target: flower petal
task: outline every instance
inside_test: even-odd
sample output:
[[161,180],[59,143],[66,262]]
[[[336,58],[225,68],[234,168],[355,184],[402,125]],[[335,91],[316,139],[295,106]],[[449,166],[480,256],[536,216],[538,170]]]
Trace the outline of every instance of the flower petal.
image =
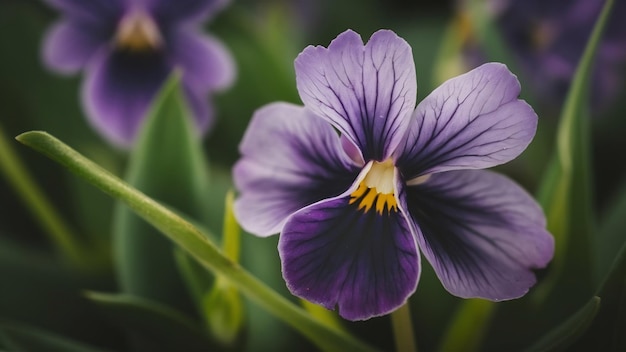
[[166,27],[184,22],[191,24],[206,20],[230,2],[227,0],[145,0],[150,11],[161,25]]
[[102,28],[95,26],[70,20],[64,20],[56,23],[47,31],[43,47],[42,55],[44,63],[51,69],[62,74],[72,74],[77,72],[83,68],[87,62],[98,50],[101,47],[108,44],[108,39],[111,34]]
[[51,6],[62,12],[67,16],[75,20],[79,20],[86,23],[106,25],[107,24],[114,26],[116,22],[121,16],[125,8],[125,0],[43,0]]
[[235,204],[235,212],[243,228],[252,233],[261,236],[268,236],[279,232],[290,215],[304,207],[320,200],[341,194],[347,190],[354,181],[361,169],[344,152],[338,135],[329,124],[303,107],[285,103],[275,103],[263,107],[255,113],[240,146],[242,157],[234,167],[234,179],[236,187],[241,193]]
[[464,170],[447,172],[432,175],[426,182],[416,186],[407,187],[407,205],[418,233],[418,243],[422,252],[434,268],[437,275],[446,289],[451,293],[464,298],[479,297],[497,301],[517,298],[525,294],[537,281],[532,270],[545,267],[554,254],[554,238],[545,230],[545,218],[540,207],[523,189],[504,176],[485,170]]
[[420,262],[414,236],[404,215],[399,210],[380,214],[372,208],[368,211],[358,210],[358,203],[350,204],[350,196],[343,196],[319,202],[301,210],[290,218],[280,236],[279,245],[283,275],[290,290],[293,294],[330,309],[337,308],[341,316],[350,320],[363,320],[387,314],[403,305],[416,288],[420,273]]
[[235,71],[234,62],[230,54],[220,42],[212,37],[203,34],[195,30],[185,29],[178,29],[171,34],[172,36],[169,41],[170,47],[168,48],[175,64],[183,69],[183,79],[186,85],[196,92],[206,94],[210,91],[224,89],[231,85],[235,77]]
[[519,80],[502,64],[488,63],[460,76],[447,81],[435,90],[418,105],[403,143],[397,152],[398,164],[406,179],[430,173],[459,169],[475,169],[486,168],[505,163],[517,157],[528,145],[534,136],[537,124],[537,116],[526,102],[517,99],[520,89]]
[[416,102],[417,86],[413,58],[410,46],[393,32],[384,29],[373,34],[368,43],[364,46],[359,34],[349,30],[339,35],[327,48],[320,46],[309,46],[298,56],[295,62],[297,85],[301,98],[306,106],[332,123],[359,147],[365,160],[384,160],[389,157],[401,140]]
[[83,100],[90,122],[107,138],[113,143],[126,148],[131,145],[151,102],[172,69],[160,53],[130,53],[122,51],[111,52],[103,50],[88,68],[83,88]]
[[207,131],[210,131],[214,123],[214,112],[212,102],[206,94],[189,88],[183,81],[184,92],[187,104],[193,115],[195,125],[195,129],[198,133],[198,136],[201,137],[205,135]]

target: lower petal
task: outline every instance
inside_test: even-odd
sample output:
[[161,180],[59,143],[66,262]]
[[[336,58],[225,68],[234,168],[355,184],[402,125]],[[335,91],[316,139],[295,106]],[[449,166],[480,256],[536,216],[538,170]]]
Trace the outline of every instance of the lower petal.
[[544,268],[552,258],[554,250],[554,239],[546,230],[545,218],[539,205],[520,187],[506,177],[488,171],[474,170],[470,171],[451,171],[433,175],[421,185],[406,187],[407,205],[418,234],[418,243],[423,254],[431,264],[445,288],[452,294],[466,298],[479,297],[496,301],[517,298],[525,294],[537,281],[532,269]]
[[88,117],[97,130],[113,143],[126,148],[131,145],[146,114],[151,102],[172,69],[161,53],[132,53],[121,51],[112,51],[104,50],[99,53],[99,57],[88,67],[87,74],[83,89],[83,99],[87,112]]
[[303,209],[292,216],[286,224],[279,240],[279,248],[282,264],[283,275],[291,292],[296,295],[330,309],[337,307],[340,315],[348,320],[363,320],[387,314],[400,307],[415,290],[420,272],[419,257],[414,237],[404,216],[399,210],[393,210],[380,214],[372,208],[368,211],[359,210],[357,203],[351,204],[349,195],[323,201]]

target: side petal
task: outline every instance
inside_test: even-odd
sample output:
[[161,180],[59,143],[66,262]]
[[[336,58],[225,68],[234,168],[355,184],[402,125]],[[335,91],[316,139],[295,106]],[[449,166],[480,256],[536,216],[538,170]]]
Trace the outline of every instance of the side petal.
[[445,288],[454,295],[465,298],[479,297],[496,301],[517,298],[525,294],[537,281],[532,269],[544,268],[553,257],[554,247],[553,237],[547,232],[544,215],[538,204],[520,187],[504,176],[483,169],[446,172],[432,175],[427,181],[417,186],[407,187],[407,205],[418,234],[418,244],[423,254],[431,264]]
[[178,0],[174,1],[170,0],[144,0],[147,4],[149,10],[161,25],[166,27],[179,24],[183,22],[190,24],[195,24],[210,18],[231,1],[229,0]]
[[304,104],[313,111],[331,122],[362,151],[364,159],[381,161],[388,158],[400,142],[415,106],[417,90],[414,62],[410,46],[393,32],[386,30],[381,30],[373,34],[368,43],[364,45],[359,35],[349,29],[337,37],[327,48],[320,46],[308,46],[295,60],[297,87]]
[[114,144],[123,147],[130,147],[147,112],[148,107],[168,75],[171,71],[171,67],[160,53],[133,53],[103,50],[97,54],[99,56],[88,66],[83,88],[83,102],[89,120],[100,133]]
[[210,98],[205,93],[192,89],[191,90],[187,84],[183,84],[186,102],[194,118],[195,124],[195,128],[200,138],[213,128],[214,120],[214,113],[213,104]]
[[42,54],[44,63],[51,69],[62,74],[72,74],[77,72],[83,68],[91,57],[103,46],[108,44],[108,39],[111,34],[100,28],[70,20],[62,20],[53,25],[47,32],[44,40]]
[[280,236],[278,247],[281,259],[283,275],[289,289],[293,294],[332,310],[337,308],[341,316],[349,320],[363,320],[387,314],[403,305],[416,288],[420,273],[420,260],[414,236],[405,217],[400,210],[385,211],[381,214],[373,209],[364,212],[356,203],[350,205],[350,195],[319,202],[301,210],[290,218]]
[[93,25],[97,24],[107,26],[107,25],[114,26],[116,22],[121,16],[126,7],[126,0],[45,0],[43,1],[60,11],[68,17],[82,22],[89,23]]
[[243,228],[249,232],[261,236],[268,236],[279,232],[290,215],[304,207],[320,200],[339,195],[347,190],[354,181],[361,168],[352,161],[342,149],[340,138],[329,124],[303,107],[285,103],[275,103],[266,106],[257,111],[251,121],[240,145],[241,158],[234,167],[234,181],[240,195],[235,204],[235,213]]
[[426,174],[457,169],[482,169],[505,163],[517,157],[528,145],[534,136],[537,124],[537,115],[525,101],[516,99],[520,92],[520,86],[516,77],[503,64],[488,63],[460,76],[449,80],[436,89],[418,105],[403,143],[397,152],[398,164],[407,179]]
[[224,89],[230,86],[234,80],[235,76],[235,68],[234,61],[226,48],[217,40],[210,36],[201,33],[191,29],[178,29],[172,33],[169,42],[170,46],[168,49],[175,64],[183,70],[183,80],[186,86],[199,93],[205,94],[211,91]]

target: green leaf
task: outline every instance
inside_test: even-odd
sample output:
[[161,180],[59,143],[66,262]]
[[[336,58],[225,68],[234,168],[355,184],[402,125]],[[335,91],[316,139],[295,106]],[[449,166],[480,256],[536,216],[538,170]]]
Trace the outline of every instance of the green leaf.
[[318,320],[322,323],[334,329],[341,331],[346,331],[342,324],[341,321],[336,312],[327,309],[317,304],[310,302],[306,300],[302,299],[301,303],[304,308],[310,315]]
[[204,305],[204,314],[212,335],[225,346],[233,346],[237,343],[237,339],[243,330],[245,321],[244,305],[238,290],[232,285],[225,280],[217,278],[215,287],[205,296]]
[[592,294],[593,288],[592,276],[591,243],[590,236],[594,234],[593,214],[591,208],[593,202],[591,184],[589,90],[594,58],[614,0],[607,0],[593,30],[575,74],[564,105],[557,133],[555,153],[540,189],[539,199],[546,213],[549,230],[555,238],[555,256],[549,276],[546,281],[550,286],[543,286],[543,294],[551,294],[546,306],[553,309],[560,309],[556,316],[562,315],[573,307],[578,306]]
[[549,333],[528,349],[527,352],[544,351],[562,351],[573,344],[587,329],[590,326],[599,310],[601,301],[600,297],[595,296],[589,301],[565,322]]
[[121,326],[136,336],[141,336],[143,342],[142,347],[156,351],[211,351],[216,350],[216,345],[195,323],[178,311],[154,301],[128,295],[108,294],[91,292],[87,292],[86,297],[94,302],[109,319]]
[[43,191],[38,185],[16,152],[6,136],[3,128],[0,124],[0,173],[4,174],[11,187],[15,191],[49,238],[49,240],[63,259],[77,268],[86,269],[94,266],[93,261],[96,254],[86,244],[81,242],[81,238],[73,230],[48,199]]
[[[205,294],[203,298],[202,305],[205,319],[213,336],[227,346],[234,346],[238,337],[243,330],[244,322],[244,307],[243,302],[237,289],[224,276],[218,276],[212,289]],[[223,224],[223,239],[222,248],[224,255],[235,263],[239,262],[241,229],[234,216],[234,191],[229,191],[226,196],[225,205],[225,214]]]
[[596,278],[600,281],[606,276],[619,252],[626,242],[626,179],[617,193],[616,200],[611,205],[605,217],[600,223],[598,234],[595,239]]
[[495,306],[493,302],[480,299],[469,299],[463,301],[458,311],[452,321],[445,334],[439,347],[439,351],[458,351],[462,350],[467,352],[478,351],[492,317]]
[[182,278],[186,285],[188,291],[191,295],[197,311],[202,311],[202,303],[204,295],[210,288],[215,279],[205,269],[198,265],[196,261],[192,258],[183,250],[179,248],[174,248],[174,255],[179,273],[181,274]]
[[[208,169],[205,161],[200,138],[192,127],[192,118],[185,105],[180,86],[180,75],[176,72],[165,84],[155,101],[141,131],[129,161],[126,177],[127,182],[143,192],[196,219],[202,223],[206,223],[206,214],[209,207],[207,196],[209,185]],[[114,242],[120,285],[123,292],[165,303],[186,312],[192,312],[192,305],[186,292],[175,262],[172,243],[164,237],[122,203],[118,203],[115,211],[114,226]]]
[[626,350],[626,337],[623,332],[626,332],[626,244],[623,244],[619,253],[609,273],[605,279],[597,294],[601,297],[603,302],[597,317],[591,327],[577,344],[589,350],[593,349],[603,351],[622,351]]
[[103,352],[104,350],[87,345],[43,330],[20,324],[9,322],[0,322],[0,346],[3,345],[11,351],[18,352]]
[[21,244],[10,240],[11,236],[0,230],[0,318],[31,325],[74,339],[78,338],[104,345],[109,338],[105,333],[107,324],[97,317],[95,311],[89,302],[80,295],[77,291],[86,286],[91,287],[114,288],[114,280],[112,275],[96,275],[92,272],[87,273],[71,270],[52,253]]
[[278,294],[221,253],[216,246],[188,222],[155,201],[92,162],[54,137],[44,132],[32,131],[17,136],[18,141],[44,154],[62,165],[75,174],[117,199],[124,201],[127,206],[177,244],[206,268],[227,278],[244,295],[290,325],[317,345],[321,349],[335,351],[371,351],[372,348],[351,336],[326,326],[311,317],[305,311]]

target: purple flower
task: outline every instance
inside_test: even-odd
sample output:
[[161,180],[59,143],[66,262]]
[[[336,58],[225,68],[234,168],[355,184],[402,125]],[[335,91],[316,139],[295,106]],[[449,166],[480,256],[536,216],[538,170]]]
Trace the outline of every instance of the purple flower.
[[[540,98],[561,106],[593,28],[605,1],[574,0],[558,0],[554,1],[532,0],[521,1],[505,0],[489,0],[502,34],[518,63]],[[591,91],[594,105],[605,108],[620,92],[619,88],[624,82],[622,71],[626,62],[626,23],[623,19],[626,14],[626,1],[617,1],[596,55]]]
[[541,209],[527,193],[508,178],[482,169],[510,161],[525,149],[535,134],[537,117],[529,105],[517,99],[520,89],[517,79],[503,64],[490,63],[446,82],[427,97],[415,109],[417,89],[414,64],[410,46],[390,30],[375,32],[365,46],[357,32],[347,31],[337,37],[328,47],[307,47],[295,61],[297,86],[305,107],[282,103],[271,104],[256,111],[240,146],[242,157],[234,167],[234,179],[240,195],[234,208],[244,229],[261,237],[280,232],[279,249],[284,279],[292,293],[330,309],[337,307],[344,319],[359,320],[386,314],[401,306],[415,290],[420,274],[420,252],[425,256],[448,291],[457,296],[504,300],[523,296],[536,281],[533,269],[544,267],[553,256],[553,238],[545,229],[545,219]]
[[50,29],[46,36],[43,51],[44,62],[52,69],[63,74],[74,74],[81,70],[85,71],[82,93],[83,106],[92,125],[114,144],[125,147],[131,145],[151,102],[161,85],[174,68],[182,69],[182,80],[185,96],[195,118],[197,129],[201,132],[206,132],[212,122],[212,110],[208,103],[207,96],[210,92],[228,87],[234,79],[234,64],[228,52],[218,40],[201,33],[200,26],[201,21],[212,15],[225,4],[226,0],[45,0],[63,14],[63,18]]

